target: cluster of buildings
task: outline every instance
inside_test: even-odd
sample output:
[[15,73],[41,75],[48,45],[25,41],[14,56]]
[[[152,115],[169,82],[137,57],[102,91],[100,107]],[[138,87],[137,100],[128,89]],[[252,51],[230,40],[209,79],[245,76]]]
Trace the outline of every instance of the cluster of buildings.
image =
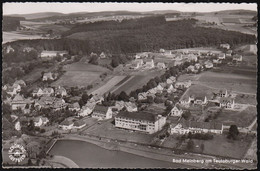
[[61,129],[65,130],[80,129],[84,127],[85,125],[86,127],[86,123],[84,121],[80,120],[78,120],[74,122],[72,120],[66,119],[60,123],[59,126]]
[[[138,69],[143,67],[143,68],[147,69],[151,69],[155,67],[155,64],[153,59],[144,59],[146,60],[140,59],[135,59],[134,62],[133,60],[130,68],[133,69]],[[160,65],[162,64],[159,64],[160,68],[161,67]]]
[[8,84],[3,86],[2,89],[8,94],[11,96],[13,96],[19,93],[20,93],[22,87],[26,86],[26,83],[22,80],[17,80],[12,84],[14,85],[8,85]]
[[163,82],[159,83],[156,87],[150,89],[146,92],[139,93],[138,96],[138,100],[145,100],[150,96],[154,98],[157,92],[158,93],[163,93],[161,92],[165,91],[170,94],[171,93],[172,93],[176,92],[176,88],[174,88],[173,83],[177,82],[176,81],[176,77],[172,76],[170,77],[165,81],[167,82]]

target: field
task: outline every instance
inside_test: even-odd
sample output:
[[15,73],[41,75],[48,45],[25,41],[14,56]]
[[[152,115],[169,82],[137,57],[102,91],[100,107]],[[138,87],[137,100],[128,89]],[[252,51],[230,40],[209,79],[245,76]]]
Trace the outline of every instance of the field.
[[237,140],[235,141],[227,139],[225,134],[223,135],[215,135],[213,139],[211,140],[206,141],[200,140],[194,140],[195,147],[197,145],[200,147],[201,144],[204,144],[204,149],[203,153],[208,154],[215,155],[224,156],[241,159],[243,157],[247,150],[252,140],[252,137],[244,135],[240,135],[240,140]]
[[91,94],[95,94],[102,95],[108,92],[119,83],[126,77],[124,76],[115,76],[111,79],[105,84],[101,87],[97,89],[92,92],[91,93]]
[[238,126],[239,127],[246,127],[250,125],[257,115],[257,112],[256,107],[253,107],[249,106],[244,110],[240,112],[236,112],[228,110],[223,110],[220,114],[217,119],[213,120],[217,122],[223,123],[223,124],[228,126],[234,124]]
[[241,93],[256,94],[257,85],[256,82],[256,76],[254,72],[249,72],[243,71],[243,73],[241,74],[234,74],[240,71],[238,70],[234,70],[233,72],[230,68],[229,73],[223,72],[203,72],[199,78],[198,81],[194,81],[194,84],[198,84],[206,86],[209,88],[216,89],[227,89],[228,91],[232,91],[236,93]]
[[98,66],[95,65],[82,63],[78,62],[79,63],[75,63],[68,65],[67,65],[62,68],[66,71],[64,75],[58,80],[51,84],[54,86],[58,85],[72,87],[77,86],[81,87],[85,87],[92,84],[92,85],[98,83],[96,82],[100,81],[100,76],[101,74],[109,71],[108,69]]
[[145,71],[138,73],[135,76],[134,74],[132,79],[128,80],[127,84],[124,84],[113,93],[118,94],[122,91],[125,91],[127,94],[134,90],[139,89],[137,88],[142,88],[149,80],[157,76],[160,76],[161,74],[161,72],[155,71]]
[[3,38],[2,43],[5,43],[14,41],[18,40],[33,39],[40,39],[44,38],[39,35],[34,35],[20,34],[16,32],[1,32],[3,33],[2,38]]

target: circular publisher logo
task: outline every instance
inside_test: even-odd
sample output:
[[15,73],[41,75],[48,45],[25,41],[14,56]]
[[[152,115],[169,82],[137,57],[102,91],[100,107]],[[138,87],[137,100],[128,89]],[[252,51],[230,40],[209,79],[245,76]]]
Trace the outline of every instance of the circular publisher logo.
[[8,152],[9,156],[10,159],[14,162],[20,162],[24,160],[26,156],[26,152],[25,148],[21,145],[17,144],[13,144],[10,148]]

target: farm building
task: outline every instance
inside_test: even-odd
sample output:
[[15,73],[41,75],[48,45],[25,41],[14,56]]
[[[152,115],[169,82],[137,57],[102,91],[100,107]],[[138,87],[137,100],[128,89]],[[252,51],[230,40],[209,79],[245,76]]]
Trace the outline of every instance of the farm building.
[[162,129],[162,128],[166,123],[166,117],[163,117],[163,116],[150,113],[142,112],[132,112],[132,113],[124,111],[121,111],[115,118],[115,126],[119,128],[121,128],[139,131],[144,132],[151,134],[156,132]]
[[14,98],[11,103],[11,106],[12,110],[16,110],[20,108],[20,109],[24,110],[26,107],[26,105],[30,105],[34,102],[32,101],[34,100],[26,99],[22,96],[18,94],[14,97]]
[[213,63],[212,62],[208,60],[209,61],[204,62],[205,68],[209,69],[212,68],[213,68]]
[[221,60],[225,59],[225,53],[221,53],[219,54],[218,55],[218,59],[222,59]]

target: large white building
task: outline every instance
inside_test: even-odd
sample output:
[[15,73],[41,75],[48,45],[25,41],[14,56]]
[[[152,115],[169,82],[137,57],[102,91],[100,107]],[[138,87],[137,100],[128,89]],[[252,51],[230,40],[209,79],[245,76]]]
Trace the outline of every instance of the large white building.
[[151,134],[156,132],[162,129],[162,128],[166,123],[166,117],[164,117],[161,115],[154,114],[145,112],[132,112],[132,113],[124,111],[121,111],[115,118],[115,126],[119,128],[121,128],[139,131],[144,132]]

